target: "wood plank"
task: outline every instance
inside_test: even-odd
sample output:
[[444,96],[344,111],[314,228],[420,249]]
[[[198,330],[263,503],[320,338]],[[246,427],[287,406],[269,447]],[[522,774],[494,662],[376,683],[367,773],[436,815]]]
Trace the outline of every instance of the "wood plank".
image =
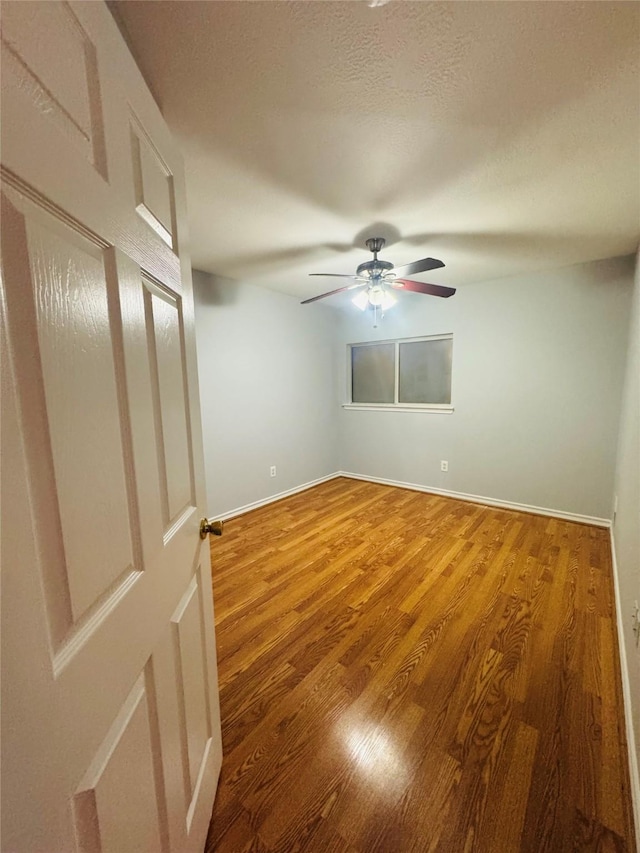
[[226,523],[224,538],[212,542],[225,756],[207,844],[207,852],[406,853],[410,851],[496,851],[633,850],[633,833],[612,598],[611,564],[607,530],[358,481],[334,480]]

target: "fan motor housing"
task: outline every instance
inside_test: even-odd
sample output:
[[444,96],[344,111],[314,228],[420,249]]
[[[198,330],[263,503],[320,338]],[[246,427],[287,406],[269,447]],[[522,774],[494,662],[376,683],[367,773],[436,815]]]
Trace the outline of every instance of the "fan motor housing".
[[376,278],[393,269],[394,265],[387,261],[375,259],[361,264],[357,267],[356,275],[372,278]]

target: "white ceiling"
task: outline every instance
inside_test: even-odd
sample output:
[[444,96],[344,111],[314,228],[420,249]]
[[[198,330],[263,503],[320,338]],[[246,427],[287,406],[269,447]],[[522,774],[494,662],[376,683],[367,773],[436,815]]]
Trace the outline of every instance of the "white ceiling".
[[637,249],[640,227],[640,4],[633,2],[395,2],[373,9],[364,2],[280,2],[145,2],[121,0],[115,6],[139,64],[185,154],[193,266],[305,298],[340,285],[335,279],[309,279],[308,272],[353,272],[357,264],[369,258],[363,242],[367,236],[385,236],[390,244],[381,257],[400,265],[428,255],[444,260],[446,268],[414,278],[452,285],[629,253]]

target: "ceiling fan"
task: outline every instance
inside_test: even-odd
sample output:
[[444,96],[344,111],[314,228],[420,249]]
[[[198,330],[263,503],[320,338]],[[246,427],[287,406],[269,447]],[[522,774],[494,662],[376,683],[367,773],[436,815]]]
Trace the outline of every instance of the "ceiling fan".
[[446,298],[456,293],[455,288],[421,282],[401,277],[444,267],[444,262],[431,258],[425,258],[396,268],[392,263],[378,259],[377,255],[385,245],[385,239],[380,237],[366,239],[366,245],[373,254],[373,259],[358,265],[355,275],[314,273],[310,274],[351,279],[353,283],[305,300],[300,304],[307,304],[341,292],[355,289],[366,288],[352,300],[363,311],[369,306],[383,311],[392,306],[396,301],[392,290],[404,290]]

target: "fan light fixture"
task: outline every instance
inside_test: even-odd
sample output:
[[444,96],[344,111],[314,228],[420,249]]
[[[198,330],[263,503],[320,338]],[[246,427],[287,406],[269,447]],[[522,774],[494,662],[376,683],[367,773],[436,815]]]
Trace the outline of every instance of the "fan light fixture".
[[385,311],[393,306],[397,301],[395,297],[379,284],[374,284],[365,291],[358,293],[352,300],[353,304],[361,310],[365,310],[370,305]]

